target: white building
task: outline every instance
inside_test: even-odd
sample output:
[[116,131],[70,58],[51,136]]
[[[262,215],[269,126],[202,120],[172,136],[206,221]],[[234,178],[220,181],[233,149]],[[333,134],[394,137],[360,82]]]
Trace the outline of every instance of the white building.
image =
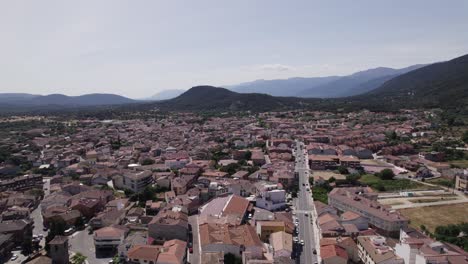
[[95,247],[96,249],[109,248],[116,248],[122,243],[125,238],[126,234],[126,230],[114,227],[104,227],[100,229],[99,229],[94,232],[94,241]]
[[269,184],[261,183],[257,186],[257,190],[256,205],[257,207],[271,211],[274,211],[282,209],[286,207],[286,191],[279,188],[277,184]]

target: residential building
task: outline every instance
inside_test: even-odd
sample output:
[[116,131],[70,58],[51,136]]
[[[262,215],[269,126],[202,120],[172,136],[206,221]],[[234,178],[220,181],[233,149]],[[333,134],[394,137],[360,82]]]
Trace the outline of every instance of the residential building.
[[292,239],[292,235],[287,233],[283,231],[278,231],[280,232],[275,232],[270,235],[269,239],[269,243],[273,248],[273,255],[275,258],[282,257],[291,257],[292,252],[293,250]]
[[270,211],[274,211],[282,209],[286,207],[286,191],[278,187],[278,184],[273,184],[259,183],[261,184],[256,184],[257,188],[256,206]]
[[286,230],[285,223],[281,221],[257,221],[256,224],[256,231],[262,241],[267,242],[269,239],[271,234],[277,232],[283,231],[284,232]]
[[347,264],[348,262],[349,257],[345,249],[337,245],[328,245],[324,246],[320,246],[320,254],[322,259],[322,263],[325,264]]
[[94,231],[94,243],[96,250],[102,249],[117,248],[124,240],[129,230],[124,227],[118,226],[120,227],[112,226],[110,227],[104,227]]
[[217,252],[223,252],[224,254],[231,253],[238,257],[242,257],[243,253],[247,253],[254,258],[261,258],[263,255],[263,245],[257,234],[252,226],[248,225],[233,226],[228,224],[210,224],[206,223],[200,225],[199,228],[200,244],[202,252],[200,253]]
[[128,189],[136,193],[143,191],[147,186],[151,184],[153,180],[152,173],[151,171],[143,171],[139,172],[135,172],[125,173],[123,175],[122,182],[122,186],[116,186],[124,189]]
[[187,241],[188,237],[188,217],[187,213],[182,211],[179,207],[174,207],[172,208],[165,208],[159,211],[159,213],[152,219],[148,225],[148,232],[150,243],[157,242],[165,241],[173,239],[178,239],[183,241]]
[[0,180],[0,191],[20,191],[34,188],[38,188],[42,189],[43,183],[43,179],[42,175],[38,174],[31,174],[33,175],[28,175],[20,176],[10,179],[4,180]]
[[350,211],[360,215],[368,219],[369,225],[379,230],[379,231],[392,236],[398,236],[401,228],[407,227],[408,223],[408,219],[395,210],[391,210],[388,206],[382,205],[375,200],[375,195],[368,192],[369,188],[334,188],[328,195],[328,199],[329,205],[334,207],[343,212]]
[[60,264],[68,264],[69,262],[69,253],[68,248],[69,250],[68,238],[65,236],[55,236],[54,239],[49,242],[49,254],[53,262],[53,263]]
[[242,197],[235,195],[230,195],[228,196],[215,198],[201,207],[199,209],[199,223],[229,223],[235,225],[240,225],[243,221],[245,217],[247,209],[249,205],[249,201]]
[[358,254],[361,261],[365,264],[405,264],[404,259],[401,258],[394,253],[391,247],[386,244],[386,238],[379,236],[359,236],[357,239]]
[[460,248],[446,243],[439,242],[420,233],[411,232],[411,230],[400,230],[400,240],[395,246],[395,254],[404,259],[405,264],[425,264],[440,263],[449,264],[468,263],[468,254]]

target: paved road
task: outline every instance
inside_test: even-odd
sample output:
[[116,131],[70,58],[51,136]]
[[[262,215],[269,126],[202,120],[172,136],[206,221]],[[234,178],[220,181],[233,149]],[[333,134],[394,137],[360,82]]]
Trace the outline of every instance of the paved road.
[[201,247],[199,238],[198,223],[198,215],[194,215],[189,217],[189,222],[192,227],[192,234],[193,252],[192,254],[188,254],[188,259],[189,263],[194,264],[200,264],[201,262]]
[[[33,235],[38,235],[42,234],[43,238],[40,242],[40,244],[43,248],[45,245],[45,237],[47,236],[47,232],[43,231],[43,221],[41,211],[41,207],[40,205],[30,213],[30,217],[34,222]],[[9,260],[5,263],[12,264],[18,264],[23,262],[28,257],[23,255],[22,256],[21,250],[16,250],[11,252],[14,254],[18,256],[18,258],[14,261]],[[43,183],[44,196],[50,194],[50,178],[44,178]]]
[[96,256],[96,253],[94,245],[93,234],[89,234],[86,229],[81,231],[78,231],[68,237],[70,246],[70,257],[75,253],[80,253],[87,257],[87,262],[91,264],[104,264],[109,262],[113,258],[113,254],[105,256]]
[[[315,224],[316,216],[313,201],[310,190],[308,192],[309,184],[309,176],[308,159],[307,155],[303,149],[305,147],[302,142],[297,142],[296,147],[296,172],[298,172],[299,182],[299,188],[298,197],[295,201],[295,210],[296,216],[299,220],[299,240],[304,240],[304,245],[300,257],[299,262],[303,264],[311,264],[320,262],[319,249],[318,232]],[[313,254],[315,249],[317,254]]]

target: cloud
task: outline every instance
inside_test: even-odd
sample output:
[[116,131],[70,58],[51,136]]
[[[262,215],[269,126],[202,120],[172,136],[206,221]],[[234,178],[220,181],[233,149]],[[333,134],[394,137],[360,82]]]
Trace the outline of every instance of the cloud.
[[279,72],[290,71],[295,70],[295,68],[291,66],[287,65],[279,64],[262,64],[264,65],[259,65],[255,67],[255,69],[265,71],[275,71]]

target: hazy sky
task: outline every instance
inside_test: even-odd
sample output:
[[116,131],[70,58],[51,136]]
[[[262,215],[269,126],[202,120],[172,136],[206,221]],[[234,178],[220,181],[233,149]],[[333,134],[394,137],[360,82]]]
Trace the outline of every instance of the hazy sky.
[[186,89],[199,84],[223,85],[255,80],[307,76],[342,75],[377,66],[401,67],[450,59],[468,53],[468,0],[421,0],[311,1],[258,0],[208,1],[201,0],[133,1],[96,1],[0,0],[0,92],[23,92],[40,94],[61,93],[71,95],[90,93],[115,93],[135,98],[148,96],[165,89]]

